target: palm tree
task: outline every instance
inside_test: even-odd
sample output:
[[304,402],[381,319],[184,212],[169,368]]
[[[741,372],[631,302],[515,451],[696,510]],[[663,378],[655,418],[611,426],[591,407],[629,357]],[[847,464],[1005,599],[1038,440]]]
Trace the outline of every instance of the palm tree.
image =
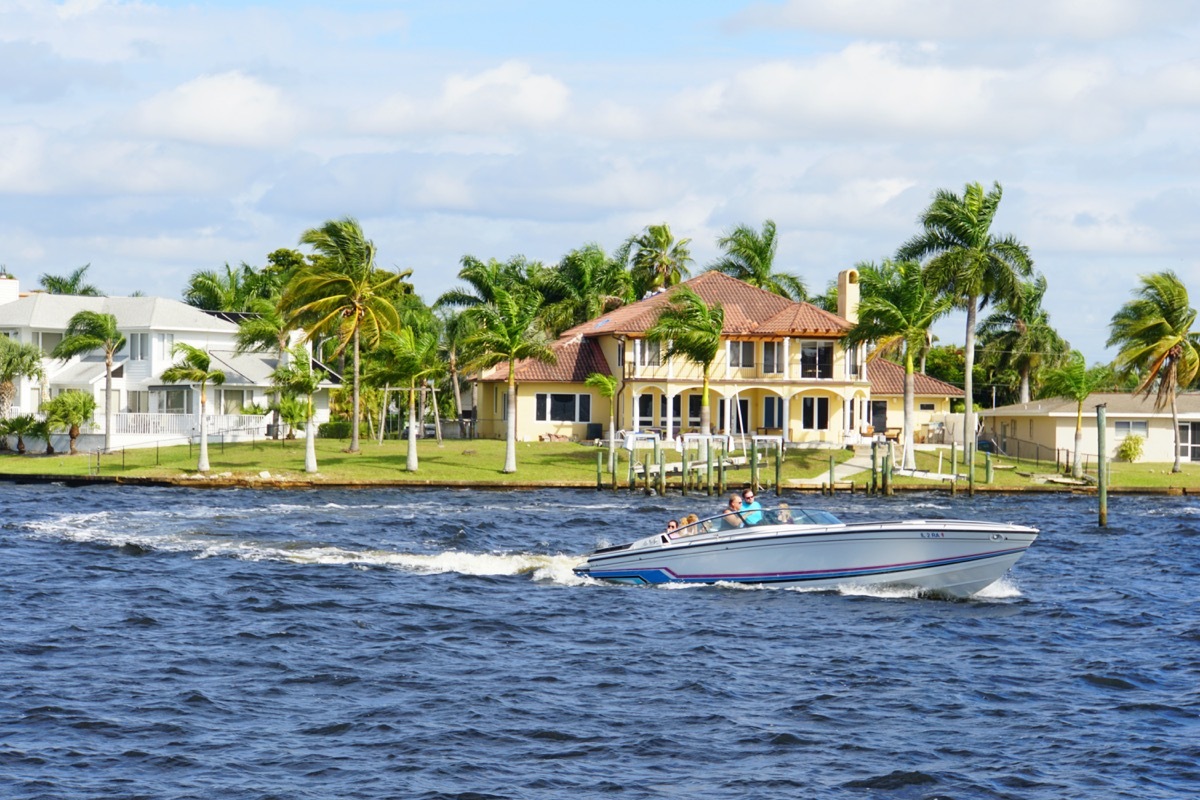
[[96,350],[103,350],[105,357],[105,419],[104,449],[107,453],[111,448],[113,410],[112,397],[112,372],[115,353],[126,345],[126,337],[118,331],[116,316],[110,314],[92,311],[80,311],[70,318],[65,336],[50,355],[65,362],[76,355]]
[[1041,390],[1042,396],[1066,398],[1077,402],[1077,415],[1074,439],[1074,449],[1072,474],[1075,479],[1082,478],[1081,446],[1083,435],[1082,419],[1084,403],[1091,394],[1104,389],[1112,382],[1112,370],[1106,366],[1087,367],[1083,353],[1074,349],[1062,366],[1048,370],[1044,378]]
[[183,294],[184,303],[195,307],[212,311],[241,312],[252,311],[251,306],[255,300],[269,299],[277,295],[282,285],[281,271],[273,267],[261,271],[243,262],[236,269],[225,263],[223,272],[216,270],[198,270],[191,275]]
[[793,274],[774,271],[774,261],[778,244],[776,225],[773,220],[768,219],[763,224],[761,233],[744,224],[737,225],[718,240],[719,245],[726,254],[710,268],[782,297],[798,301],[808,300],[806,287],[801,279]]
[[[237,353],[275,351],[277,358],[277,365],[283,365],[288,353],[288,345],[292,328],[279,309],[278,303],[263,298],[256,298],[251,302],[248,310],[254,313],[239,321],[235,339]],[[279,438],[279,397],[277,392],[275,399],[273,414],[273,438]]]
[[15,380],[23,377],[37,379],[44,379],[43,356],[42,350],[34,344],[18,342],[5,336],[0,336],[0,419],[8,419],[16,396]]
[[977,332],[982,346],[980,354],[1000,370],[1012,369],[1016,372],[1019,383],[1018,402],[1029,403],[1031,395],[1030,387],[1032,378],[1042,364],[1052,364],[1066,354],[1067,344],[1050,324],[1048,312],[1041,306],[1047,287],[1045,276],[1039,273],[1033,281],[1022,282],[1020,300],[1016,303],[1004,302],[979,325]]
[[289,352],[290,357],[285,365],[281,359],[271,375],[272,382],[281,397],[280,404],[282,408],[284,397],[295,397],[303,403],[301,417],[305,430],[305,472],[310,474],[318,471],[315,449],[315,433],[313,397],[321,382],[321,374],[313,370],[311,356],[304,347],[298,345]]
[[468,309],[468,318],[474,328],[464,343],[464,348],[470,355],[469,370],[483,370],[502,363],[507,363],[507,417],[504,473],[516,473],[516,365],[519,360],[530,359],[552,364],[556,362],[556,357],[550,346],[551,340],[540,324],[539,315],[543,298],[537,291],[519,283],[504,286],[496,286],[492,301]]
[[[45,404],[42,409],[48,428],[47,434],[64,428],[68,430],[70,455],[77,454],[77,440],[81,432],[81,428],[91,422],[96,410],[96,400],[91,394],[78,390],[69,390],[58,395]],[[47,441],[49,448],[49,435]]]
[[915,470],[915,455],[913,451],[915,378],[914,356],[924,348],[930,326],[952,308],[952,301],[931,291],[925,282],[920,263],[911,261],[885,261],[879,266],[872,264],[859,264],[861,296],[858,312],[859,320],[844,338],[848,348],[872,341],[876,346],[868,357],[868,361],[880,356],[898,353],[902,357],[905,371],[903,403],[904,416],[902,469]]
[[407,423],[408,427],[407,471],[416,472],[419,467],[416,441],[418,425],[416,397],[418,386],[441,372],[445,366],[440,357],[437,334],[432,330],[422,331],[406,326],[398,333],[389,331],[385,334],[378,353],[386,362],[373,377],[376,381],[385,380],[389,383],[407,383],[409,388]]
[[556,336],[566,329],[599,317],[611,310],[633,301],[634,296],[631,276],[624,264],[624,257],[619,260],[609,257],[598,244],[588,244],[567,254],[553,268],[543,268],[532,272],[530,280],[547,300],[543,310],[543,318],[552,335]]
[[490,258],[486,263],[469,254],[462,257],[458,278],[468,283],[468,288],[455,288],[441,295],[433,306],[438,309],[447,306],[468,308],[494,301],[497,290],[513,284],[526,282],[531,268],[535,270],[541,265],[527,263],[523,256],[515,256],[504,262]]
[[1173,472],[1181,472],[1177,394],[1192,385],[1200,371],[1200,331],[1194,330],[1197,314],[1196,309],[1190,307],[1187,289],[1173,271],[1140,276],[1141,287],[1135,293],[1135,299],[1126,303],[1112,318],[1107,346],[1120,348],[1113,364],[1123,374],[1138,373],[1143,377],[1135,392],[1148,396],[1156,389],[1156,409],[1160,411],[1170,403],[1175,434],[1175,456]]
[[171,383],[187,382],[198,385],[200,401],[200,451],[197,472],[205,472],[209,470],[206,402],[207,384],[220,385],[224,383],[226,377],[223,371],[211,369],[211,356],[205,350],[180,342],[175,344],[172,351],[172,355],[182,355],[182,361],[164,370],[161,377],[164,382]]
[[337,331],[336,355],[351,347],[353,367],[352,382],[352,415],[350,452],[359,453],[360,419],[361,415],[360,396],[361,347],[364,340],[369,347],[378,344],[383,331],[399,327],[399,317],[388,294],[406,273],[385,273],[375,266],[375,244],[366,238],[358,221],[348,218],[327,221],[322,227],[306,230],[299,241],[312,247],[318,255],[314,263],[298,272],[283,294],[281,305],[289,322],[306,321],[307,339],[311,341],[324,331]]
[[468,323],[461,313],[447,312],[441,316],[440,332],[442,352],[446,360],[448,379],[452,390],[456,416],[458,421],[460,436],[465,439],[467,435],[467,428],[463,413],[459,371],[459,362],[462,355],[462,346],[468,334]]
[[901,247],[896,255],[899,260],[928,259],[925,269],[927,281],[934,290],[950,297],[966,312],[964,401],[964,446],[971,446],[975,435],[975,419],[973,397],[973,374],[976,321],[979,308],[989,302],[1020,302],[1020,278],[1031,276],[1033,265],[1027,247],[1010,235],[1000,236],[992,234],[991,228],[1003,192],[997,181],[989,193],[978,183],[967,184],[961,197],[947,190],[938,190],[921,218],[923,231]]
[[692,261],[689,248],[690,239],[675,239],[667,223],[646,226],[643,232],[630,240],[629,245],[632,249],[632,274],[636,298],[640,298],[646,293],[675,286],[690,275],[688,266]]
[[711,433],[711,413],[709,399],[710,369],[721,349],[721,337],[724,321],[724,308],[718,303],[708,305],[690,286],[680,286],[673,291],[668,305],[661,310],[655,322],[647,329],[646,338],[653,343],[668,342],[667,359],[680,355],[699,366],[703,376],[701,400],[701,432]]
[[17,452],[23,455],[26,451],[26,445],[23,437],[34,433],[40,421],[32,414],[24,414],[7,419],[5,428],[7,435],[17,435]]
[[57,276],[50,274],[44,274],[38,277],[44,291],[50,294],[85,296],[101,296],[99,289],[93,285],[85,283],[85,274],[90,267],[90,263],[77,268],[66,276]]
[[601,396],[609,400],[610,414],[608,437],[608,470],[613,471],[615,458],[615,414],[616,406],[614,399],[616,395],[618,383],[616,377],[599,373],[590,373],[585,380],[585,385],[598,391]]

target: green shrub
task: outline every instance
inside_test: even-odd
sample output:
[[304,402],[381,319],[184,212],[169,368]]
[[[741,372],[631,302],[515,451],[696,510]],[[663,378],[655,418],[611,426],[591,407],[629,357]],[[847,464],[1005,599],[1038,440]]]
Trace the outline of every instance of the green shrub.
[[351,423],[347,420],[336,420],[320,424],[317,433],[318,438],[333,439],[348,439],[351,432]]
[[1130,463],[1134,463],[1142,457],[1144,448],[1144,442],[1143,437],[1135,434],[1130,434],[1124,439],[1117,450],[1117,456],[1119,460]]

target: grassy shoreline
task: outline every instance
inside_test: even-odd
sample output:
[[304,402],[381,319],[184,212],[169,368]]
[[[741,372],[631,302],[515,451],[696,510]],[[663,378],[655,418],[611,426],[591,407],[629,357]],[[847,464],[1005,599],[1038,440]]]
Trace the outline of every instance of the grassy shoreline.
[[[596,488],[598,456],[606,462],[605,450],[573,443],[518,443],[518,473],[502,474],[504,442],[493,440],[448,440],[440,447],[434,439],[418,441],[419,469],[414,473],[406,472],[406,441],[363,441],[359,453],[347,453],[345,440],[317,440],[318,474],[303,473],[304,443],[300,439],[210,446],[211,471],[205,476],[194,472],[198,448],[185,446],[123,450],[98,458],[93,454],[20,455],[0,452],[0,480],[200,487],[247,486],[283,488],[432,486],[487,489]],[[1200,464],[1186,464],[1182,473],[1170,473],[1171,464],[1120,464],[1112,464],[1109,490],[1115,493],[1200,494]],[[976,461],[976,490],[982,492],[1095,492],[1095,487],[1043,483],[1047,476],[1057,475],[1052,464],[1015,463],[1002,458],[995,459],[992,484],[984,483],[984,456]],[[852,457],[848,450],[823,449],[790,451],[780,469],[784,492],[820,491],[832,459],[836,465]],[[951,491],[948,481],[899,476],[893,481],[897,491]],[[949,453],[918,452],[918,469],[950,471]],[[750,469],[741,466],[726,473],[729,486],[741,486],[750,483]],[[628,453],[619,450],[618,484],[628,492]],[[769,459],[759,471],[759,485],[774,486],[775,464]],[[852,476],[857,492],[870,480],[869,472]],[[680,477],[668,477],[667,491],[680,492]],[[605,468],[602,487],[611,491],[611,474]],[[962,475],[954,490],[967,491],[967,481]],[[678,455],[668,450],[667,461]]]

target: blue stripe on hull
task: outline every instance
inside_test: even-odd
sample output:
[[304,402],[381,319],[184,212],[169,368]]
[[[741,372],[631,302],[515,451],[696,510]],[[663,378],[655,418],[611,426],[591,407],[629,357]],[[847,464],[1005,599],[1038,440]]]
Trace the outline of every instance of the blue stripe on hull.
[[997,558],[1024,552],[1025,546],[1000,551],[904,564],[884,565],[866,568],[818,571],[804,571],[780,573],[754,573],[698,575],[678,575],[668,568],[631,569],[604,571],[590,570],[578,573],[598,579],[631,584],[698,583],[730,582],[763,584],[788,582],[797,583],[894,575],[925,569]]

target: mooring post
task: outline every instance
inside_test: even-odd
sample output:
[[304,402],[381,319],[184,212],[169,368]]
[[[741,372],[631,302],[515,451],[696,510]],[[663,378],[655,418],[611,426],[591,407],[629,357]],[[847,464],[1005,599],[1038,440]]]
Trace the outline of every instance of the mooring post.
[[727,451],[723,446],[718,458],[718,492],[723,495],[726,490],[726,455]]
[[891,493],[890,478],[890,465],[889,456],[884,455],[882,459],[882,491],[885,496],[889,496]]
[[750,485],[753,490],[757,492],[758,482],[758,451],[757,446],[758,444],[756,439],[751,439],[750,465],[751,481]]
[[991,453],[990,451],[985,453],[985,483],[988,485],[992,485],[994,476]]
[[635,471],[634,467],[636,459],[635,451],[631,450],[629,456],[629,464],[627,484],[628,489],[631,493],[636,489],[635,478]]
[[604,456],[602,452],[597,452],[596,467],[596,486],[598,492],[603,489],[603,464]]
[[781,442],[776,449],[775,470],[775,489],[776,497],[780,497],[782,492],[781,483],[781,469],[783,457],[783,448]]
[[643,459],[644,481],[644,491],[646,495],[649,495],[651,491],[651,477],[649,468],[651,463],[651,454],[646,454]]
[[614,449],[610,449],[610,464],[612,489],[615,493],[618,489],[618,476],[619,452]]
[[1107,499],[1107,487],[1108,479],[1106,441],[1106,404],[1096,405],[1099,461],[1098,466],[1099,526],[1106,527],[1108,518]]
[[969,497],[973,497],[975,492],[975,460],[976,450],[975,443],[973,442],[966,448],[968,476],[968,493]]
[[665,494],[666,484],[665,459],[665,450],[660,450],[658,461],[658,486],[659,494]]
[[958,472],[958,467],[957,442],[952,440],[951,451],[951,460],[952,474],[957,480]]
[[705,444],[706,468],[706,490],[707,496],[713,496],[713,443],[710,438]]
[[871,488],[870,490],[872,494],[878,494],[879,489],[878,466],[877,456],[878,444],[877,440],[872,440],[871,445]]
[[830,494],[832,494],[835,477],[835,467],[834,458],[831,454],[828,459],[829,465],[829,476]]

